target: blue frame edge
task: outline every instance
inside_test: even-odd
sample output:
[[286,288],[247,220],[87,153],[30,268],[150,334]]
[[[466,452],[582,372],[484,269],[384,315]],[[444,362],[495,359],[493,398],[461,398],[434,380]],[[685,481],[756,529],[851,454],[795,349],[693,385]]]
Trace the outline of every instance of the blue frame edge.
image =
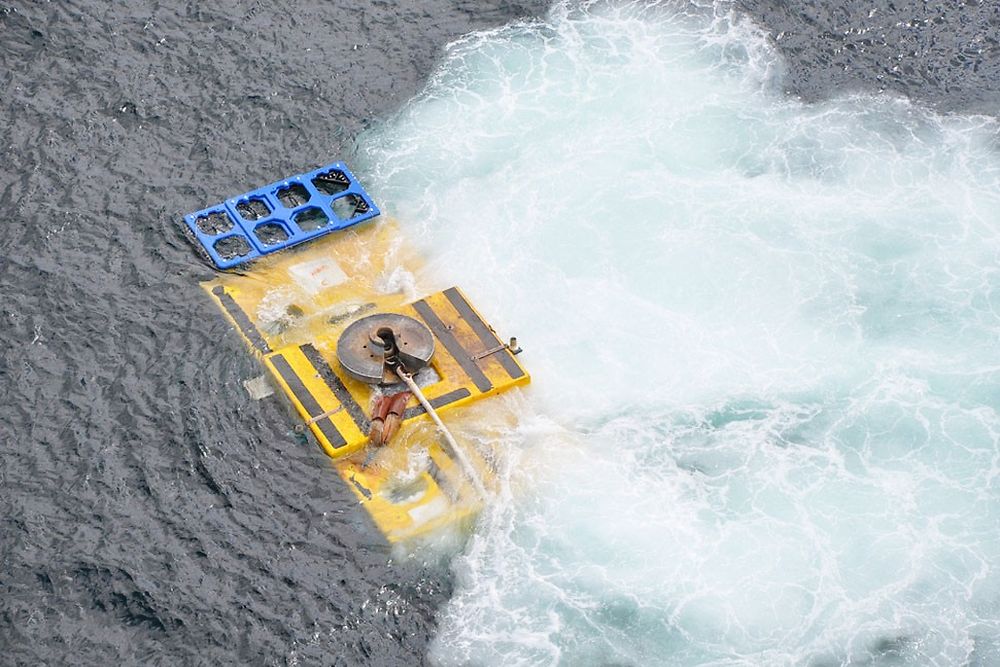
[[[304,242],[357,225],[381,214],[368,194],[343,162],[336,162],[317,169],[290,177],[228,199],[216,205],[185,215],[185,223],[218,269],[229,269]],[[226,259],[216,250],[215,245],[226,238],[241,238],[248,248],[248,253]],[[322,191],[314,184],[315,178],[331,172],[340,172],[348,183],[335,182],[344,188],[330,195]],[[197,221],[217,212],[226,215],[230,224],[229,228],[214,234],[202,231]],[[268,224],[281,226],[287,236],[285,240],[267,244],[255,233],[258,228]],[[277,195],[297,185],[301,186],[309,196],[308,200],[289,207]],[[269,210],[268,214],[252,217],[240,212],[239,205],[252,200],[263,202]],[[315,215],[318,211],[327,221],[314,229],[302,229],[296,220],[308,211]],[[337,215],[336,200],[347,200],[352,195],[358,198],[352,214],[345,219]]]

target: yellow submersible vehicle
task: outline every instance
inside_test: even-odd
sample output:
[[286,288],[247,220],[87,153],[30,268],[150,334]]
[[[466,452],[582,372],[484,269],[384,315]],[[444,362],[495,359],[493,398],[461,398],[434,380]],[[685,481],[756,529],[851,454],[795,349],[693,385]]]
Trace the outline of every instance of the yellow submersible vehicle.
[[391,222],[372,223],[380,212],[343,163],[337,163],[263,187],[184,217],[187,228],[220,272],[202,286],[265,366],[272,381],[302,419],[296,429],[309,434],[332,459],[333,466],[390,542],[398,542],[469,522],[477,514],[495,482],[491,453],[482,445],[490,425],[513,416],[492,413],[474,404],[489,396],[529,382],[529,375],[518,361],[516,338],[505,343],[458,287],[416,297],[387,287],[387,278],[407,256],[397,229]]

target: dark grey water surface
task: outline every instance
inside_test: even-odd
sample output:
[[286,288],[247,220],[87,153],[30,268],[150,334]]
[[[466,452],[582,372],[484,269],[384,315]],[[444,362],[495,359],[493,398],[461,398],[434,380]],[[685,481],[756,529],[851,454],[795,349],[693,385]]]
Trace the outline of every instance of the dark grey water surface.
[[[244,190],[337,159],[351,160],[353,139],[361,128],[391,113],[420,88],[445,43],[466,31],[545,11],[540,1],[292,2],[85,1],[0,3],[0,439],[0,664],[415,664],[423,662],[436,608],[451,592],[447,564],[390,563],[390,552],[319,450],[297,439],[279,401],[251,401],[241,383],[260,372],[257,364],[196,285],[208,273],[177,226],[180,215]],[[786,2],[740,0],[788,57],[787,92],[811,101],[850,90],[890,90],[947,111],[993,113],[1000,100],[1000,10],[995,4],[911,2]]]
[[740,7],[767,28],[773,42],[784,55],[787,66],[784,76],[786,91],[810,102],[849,92],[885,92],[899,94],[943,112],[959,112],[995,115],[1000,111],[1000,4],[994,0],[919,0],[837,1],[735,0]]

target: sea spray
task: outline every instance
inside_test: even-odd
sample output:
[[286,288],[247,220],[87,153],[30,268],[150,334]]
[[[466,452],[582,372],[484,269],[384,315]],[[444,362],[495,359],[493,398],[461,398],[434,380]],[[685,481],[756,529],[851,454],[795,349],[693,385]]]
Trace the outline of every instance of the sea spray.
[[367,183],[431,262],[417,280],[426,285],[461,284],[507,333],[518,334],[534,379],[520,425],[495,443],[508,452],[504,496],[484,517],[456,567],[459,588],[442,615],[432,658],[440,664],[717,664],[994,664],[1000,660],[1000,381],[1000,158],[997,122],[983,117],[938,116],[895,97],[852,96],[808,106],[780,94],[781,63],[758,30],[722,4],[570,2],[557,4],[547,18],[474,34],[451,45],[428,87],[390,122],[364,136]]

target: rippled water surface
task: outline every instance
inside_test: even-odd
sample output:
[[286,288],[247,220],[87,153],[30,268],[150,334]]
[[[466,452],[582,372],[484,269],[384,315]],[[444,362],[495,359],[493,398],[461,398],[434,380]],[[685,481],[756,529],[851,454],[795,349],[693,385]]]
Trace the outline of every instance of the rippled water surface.
[[[996,9],[989,4],[823,3],[795,12],[781,3],[739,3],[480,3],[352,4],[10,3],[0,6],[2,132],[0,272],[0,643],[9,664],[416,664],[630,664],[988,665],[1000,663],[1000,433],[997,346],[1000,329],[1000,134],[991,110],[997,105]],[[506,454],[505,491],[459,557],[395,559],[316,449],[298,440],[279,401],[251,401],[241,384],[260,369],[195,285],[208,274],[179,231],[179,216],[220,198],[343,157],[429,259],[422,283],[459,283],[522,341],[534,378],[520,426],[495,443]]]
[[351,160],[353,134],[418,91],[444,43],[470,31],[538,10],[530,3],[479,3],[467,10],[434,0],[416,3],[113,2],[0,3],[0,140],[4,149],[0,170],[0,366],[0,664],[415,664],[423,660],[437,607],[451,589],[446,567],[387,566],[392,555],[319,450],[296,439],[281,403],[250,401],[242,383],[262,371],[196,284],[210,274],[181,234],[181,215],[228,196],[335,159]]

